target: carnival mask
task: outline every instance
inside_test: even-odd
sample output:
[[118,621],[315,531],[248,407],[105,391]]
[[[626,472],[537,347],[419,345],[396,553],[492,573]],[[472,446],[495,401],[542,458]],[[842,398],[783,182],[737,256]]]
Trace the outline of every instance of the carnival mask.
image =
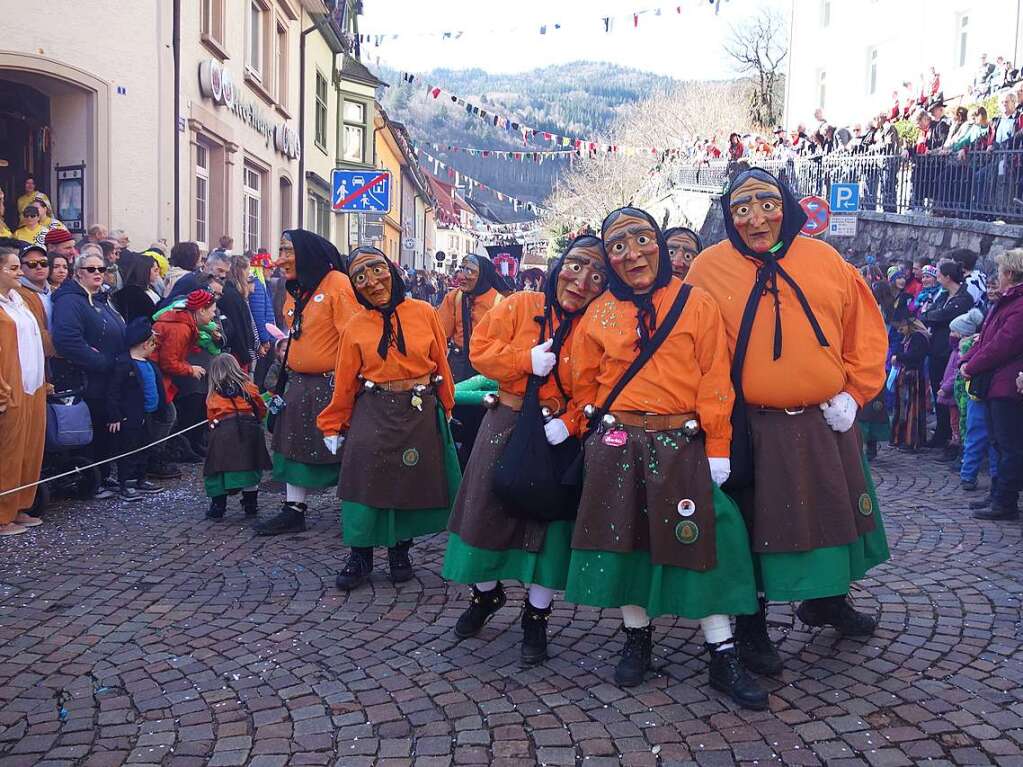
[[477,258],[473,256],[465,256],[462,260],[459,268],[459,272],[462,278],[461,288],[465,292],[471,292],[476,286],[479,279],[480,271],[480,266]]
[[766,253],[779,242],[783,217],[783,200],[781,192],[775,185],[757,178],[749,178],[730,192],[729,207],[735,228],[746,246],[756,253]]
[[611,267],[621,280],[637,293],[643,293],[650,290],[657,278],[660,252],[655,229],[645,218],[626,213],[621,215],[603,231],[603,242]]
[[393,282],[390,267],[385,257],[374,251],[359,253],[349,266],[349,275],[354,288],[364,299],[377,308],[386,306],[391,300]]
[[699,245],[691,234],[685,231],[676,233],[667,238],[668,253],[671,261],[673,274],[681,279],[685,277],[695,258],[700,252]]
[[563,310],[569,313],[574,313],[583,309],[602,292],[606,284],[606,264],[603,253],[597,245],[576,245],[566,254],[558,275],[555,293],[557,301]]
[[297,279],[296,255],[295,254],[294,246],[289,235],[284,233],[281,239],[277,264],[281,269],[286,280],[293,280]]

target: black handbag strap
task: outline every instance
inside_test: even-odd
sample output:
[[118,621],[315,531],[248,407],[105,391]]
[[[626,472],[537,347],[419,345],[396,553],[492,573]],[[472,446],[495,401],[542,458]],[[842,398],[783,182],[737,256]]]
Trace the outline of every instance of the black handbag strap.
[[602,405],[589,420],[587,434],[593,429],[610,410],[615,401],[624,389],[646,364],[671,332],[678,320],[686,304],[691,293],[692,286],[688,284],[683,284],[675,300],[666,315],[649,341],[622,376],[618,380]]
[[282,361],[281,370],[275,386],[273,390],[273,395],[282,395],[285,389],[288,377],[288,359],[292,342],[290,335],[289,335],[284,357]]

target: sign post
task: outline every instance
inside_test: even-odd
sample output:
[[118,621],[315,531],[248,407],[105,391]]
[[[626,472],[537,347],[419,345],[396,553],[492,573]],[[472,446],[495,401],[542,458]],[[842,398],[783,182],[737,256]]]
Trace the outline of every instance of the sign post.
[[860,185],[856,183],[835,183],[831,185],[830,196],[830,206],[832,214],[828,227],[828,236],[851,237],[856,236],[857,226],[857,216],[860,200]]

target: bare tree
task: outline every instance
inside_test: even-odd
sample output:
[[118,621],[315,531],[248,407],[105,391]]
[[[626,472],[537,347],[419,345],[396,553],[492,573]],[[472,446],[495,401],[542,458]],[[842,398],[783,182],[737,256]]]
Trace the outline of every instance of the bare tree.
[[788,53],[788,43],[784,17],[774,9],[763,8],[759,13],[740,25],[732,27],[729,40],[724,45],[725,52],[731,58],[736,71],[749,77],[752,84],[752,92],[749,98],[750,118],[759,126],[772,127],[780,122],[783,105],[783,74],[782,65]]

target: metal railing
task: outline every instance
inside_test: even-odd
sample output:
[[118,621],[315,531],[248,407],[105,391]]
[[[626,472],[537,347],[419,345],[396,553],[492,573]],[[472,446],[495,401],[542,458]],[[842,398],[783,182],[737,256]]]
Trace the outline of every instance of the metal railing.
[[917,155],[835,154],[789,161],[775,160],[712,161],[676,167],[665,175],[658,191],[675,189],[720,193],[729,179],[749,165],[763,167],[787,182],[798,197],[815,195],[828,199],[832,183],[860,183],[860,210],[865,211],[899,213],[923,213],[939,216],[991,221],[1023,222],[1023,150],[990,150]]

